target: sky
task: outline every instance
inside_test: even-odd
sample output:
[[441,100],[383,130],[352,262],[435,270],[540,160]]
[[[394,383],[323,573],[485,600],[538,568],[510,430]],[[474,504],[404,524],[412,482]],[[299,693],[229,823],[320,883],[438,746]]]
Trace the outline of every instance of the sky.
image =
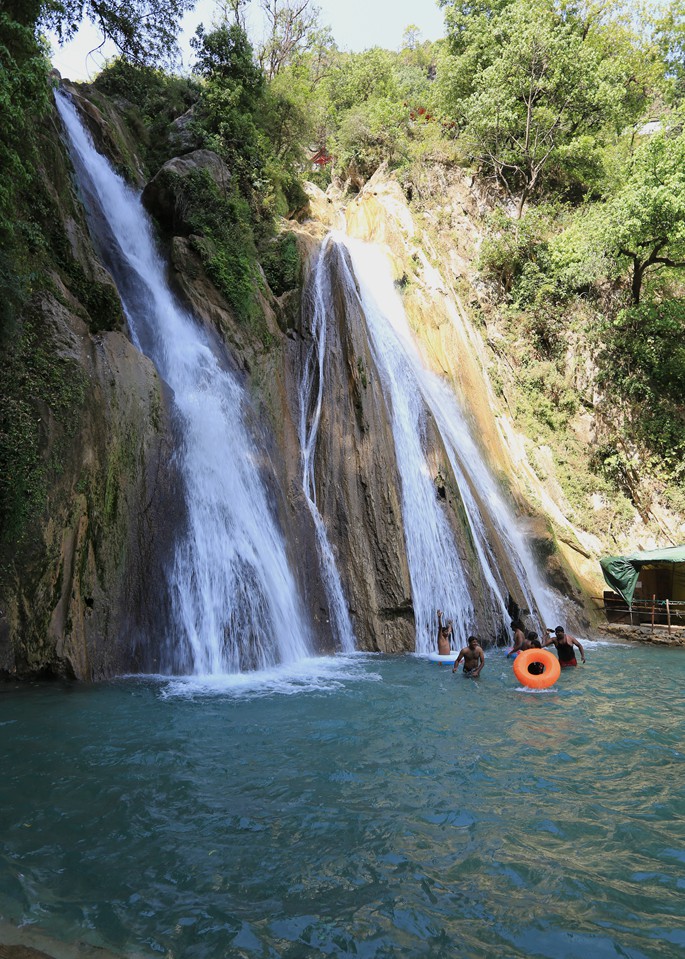
[[[322,25],[329,25],[340,50],[359,51],[378,45],[392,50],[400,48],[404,31],[408,25],[415,24],[420,28],[423,39],[435,40],[443,35],[443,13],[438,9],[436,0],[315,0],[315,4],[320,8]],[[100,42],[97,31],[88,24],[84,24],[73,41],[61,48],[50,37],[53,47],[53,63],[64,77],[73,80],[91,80],[104,65],[105,57],[115,55],[116,51],[110,46],[95,54],[89,54]],[[191,64],[191,53],[188,42],[200,22],[210,27],[216,13],[218,0],[198,0],[194,11],[184,19],[184,29],[180,42],[185,69]],[[256,15],[259,0],[251,0],[253,11],[248,24],[252,40],[260,40],[261,24]]]

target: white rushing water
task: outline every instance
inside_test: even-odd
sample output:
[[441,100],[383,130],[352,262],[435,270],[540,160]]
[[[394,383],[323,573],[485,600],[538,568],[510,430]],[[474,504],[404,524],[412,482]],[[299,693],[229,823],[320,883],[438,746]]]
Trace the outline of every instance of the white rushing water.
[[488,522],[506,548],[514,568],[528,609],[551,619],[554,611],[527,545],[518,528],[512,511],[505,503],[473,437],[454,394],[444,381],[425,367],[409,327],[402,301],[394,285],[388,259],[380,246],[362,243],[340,235],[338,239],[348,250],[359,289],[374,358],[392,409],[392,422],[397,461],[402,484],[403,517],[416,623],[416,650],[423,653],[435,647],[435,606],[440,605],[453,620],[458,639],[464,640],[473,626],[474,610],[467,583],[451,529],[438,498],[425,451],[425,418],[429,411],[441,436],[462,500],[483,579],[490,594],[478,598],[504,626],[508,623],[506,600],[508,593],[498,567],[479,502],[485,506]]
[[405,542],[410,573],[416,631],[415,650],[421,653],[434,649],[436,629],[436,604],[440,605],[454,620],[455,639],[464,644],[473,625],[474,612],[468,583],[446,515],[439,502],[425,449],[426,427],[426,410],[411,353],[394,328],[391,313],[403,310],[390,278],[388,286],[389,269],[380,247],[357,243],[338,235],[337,240],[345,244],[351,256],[354,274],[349,273],[346,278],[349,289],[355,290],[355,276],[359,286],[362,310],[366,320],[371,350],[389,404],[397,465],[401,480],[401,495]]
[[331,624],[337,645],[344,652],[352,652],[355,647],[354,634],[336,562],[327,534],[325,524],[317,506],[314,461],[318,431],[321,418],[324,390],[327,349],[327,316],[331,298],[330,277],[325,265],[325,257],[330,241],[328,236],[319,250],[311,281],[313,301],[311,313],[310,328],[312,343],[306,359],[300,391],[299,439],[302,458],[302,482],[305,499],[315,527],[323,577],[330,609]]
[[94,228],[118,287],[134,341],[142,345],[173,392],[180,436],[177,459],[185,487],[186,526],[180,536],[168,580],[176,630],[174,659],[167,665],[175,671],[199,675],[233,673],[247,669],[268,669],[279,663],[292,663],[311,654],[309,631],[274,510],[260,473],[260,457],[246,426],[246,396],[237,378],[226,366],[226,361],[191,315],[179,305],[166,283],[165,266],[156,249],[152,226],[136,191],[132,190],[96,150],[68,97],[58,93],[57,104],[71,143],[72,154]]

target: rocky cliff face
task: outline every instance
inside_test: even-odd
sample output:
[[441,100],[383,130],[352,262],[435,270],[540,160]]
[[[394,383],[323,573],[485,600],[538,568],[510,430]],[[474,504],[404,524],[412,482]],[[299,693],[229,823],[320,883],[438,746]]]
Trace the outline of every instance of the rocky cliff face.
[[[166,391],[150,363],[129,343],[114,286],[95,253],[70,180],[68,161],[53,129],[51,158],[44,171],[68,248],[45,288],[35,294],[22,321],[46,342],[59,375],[72,388],[31,402],[32,415],[40,419],[41,455],[48,494],[40,515],[33,518],[12,555],[3,556],[4,581],[0,631],[0,670],[9,675],[59,675],[93,680],[126,670],[155,669],[157,656],[149,638],[162,633],[166,608],[163,570],[174,531],[183,518],[171,465],[172,441]],[[338,222],[343,202],[312,189],[310,223],[292,225],[306,260],[302,288],[275,299],[264,281],[257,292],[259,330],[241,320],[208,275],[183,207],[182,180],[200,170],[222,190],[232,174],[214,154],[200,149],[168,163],[145,187],[144,200],[157,220],[169,252],[172,283],[200,321],[223,340],[252,398],[251,423],[261,453],[260,467],[271,493],[322,651],[333,648],[313,526],[302,493],[301,459],[297,431],[302,373],[312,337],[309,329],[311,264],[328,227]],[[387,407],[356,300],[342,282],[334,282],[329,332],[327,390],[316,453],[317,502],[329,531],[360,649],[400,652],[414,647],[414,623],[400,505],[400,485]],[[438,256],[414,221],[399,186],[380,172],[344,210],[350,235],[385,244],[427,364],[451,381],[469,409],[473,427],[492,466],[514,498],[536,544],[548,577],[565,596],[580,595],[574,582],[575,565],[559,553],[560,529],[574,545],[570,553],[589,552],[581,531],[575,530],[519,452],[519,441],[499,409],[489,381],[487,352],[454,290],[435,266]],[[143,186],[134,144],[110,103],[96,104],[74,91],[97,143],[133,181]],[[475,597],[484,589],[472,543],[464,532],[463,505],[453,483],[447,482],[435,494],[444,496]],[[436,477],[449,476],[449,464],[437,432],[427,424],[432,469]],[[502,578],[513,597],[517,596],[516,576],[504,549],[497,554]],[[333,244],[328,252],[330,274],[341,277],[343,252]],[[464,209],[464,237],[469,238],[469,210]],[[468,250],[455,251],[467,263]]]
[[[391,412],[371,350],[360,298],[349,284],[350,271],[345,248],[332,243],[325,248],[324,263],[317,265],[317,272],[327,277],[331,292],[326,319],[326,347],[324,395],[315,456],[317,506],[324,519],[349,603],[359,648],[392,652],[415,649],[414,616],[401,504],[401,485],[391,424]],[[475,603],[475,620],[467,625],[489,638],[497,635],[502,616],[487,602],[476,599],[489,595],[467,518],[464,503],[437,426],[430,415],[425,420],[425,446],[436,495],[443,500],[446,515],[453,528],[454,539]],[[312,349],[313,274],[305,287],[300,332],[303,342],[292,362],[293,381],[299,384],[307,350]],[[521,597],[522,590],[505,545],[498,549],[498,535],[493,527],[489,536],[498,555],[499,576],[512,597]],[[473,483],[472,494],[478,499],[480,492]],[[464,464],[467,477],[470,464]]]
[[9,371],[16,380],[13,401],[22,415],[15,423],[17,456],[35,440],[36,458],[28,482],[35,484],[34,508],[9,519],[17,534],[2,546],[2,601],[0,605],[0,673],[18,677],[41,675],[95,680],[132,667],[151,668],[155,652],[138,645],[148,611],[156,608],[159,566],[164,559],[173,484],[166,454],[170,442],[166,395],[153,367],[129,342],[114,286],[92,247],[80,205],[76,200],[66,155],[54,118],[46,135],[44,179],[53,208],[56,254],[49,274],[36,287],[17,322]]
[[[335,552],[359,648],[389,652],[413,649],[414,632],[410,582],[405,551],[397,468],[387,405],[365,334],[358,302],[350,296],[342,280],[344,250],[336,245],[327,247],[325,267],[333,277],[331,313],[327,317],[327,350],[325,377],[325,396],[318,436],[315,464],[317,503]],[[307,286],[303,305],[300,348],[292,356],[291,376],[294,390],[299,389],[306,352],[310,347],[311,285]]]
[[[517,434],[493,390],[489,374],[493,362],[480,332],[475,328],[454,285],[454,278],[474,280],[470,269],[476,254],[478,238],[475,225],[478,215],[476,196],[465,187],[451,201],[457,212],[456,242],[449,248],[449,257],[437,252],[427,231],[416,223],[400,185],[381,168],[345,209],[347,229],[352,236],[384,245],[403,293],[404,305],[422,351],[425,364],[452,384],[467,414],[472,430],[494,474],[499,477],[503,493],[512,500],[519,524],[526,533],[546,580],[559,594],[560,604],[566,603],[568,622],[582,626],[590,610],[579,582],[589,563],[591,537],[573,525],[528,464],[523,438]],[[508,553],[491,529],[500,572],[513,600],[521,595]],[[466,295],[477,299],[476,288],[463,284]],[[482,586],[475,577],[475,596],[480,594]],[[439,464],[444,476],[449,474],[449,466]],[[588,591],[599,588],[595,576]],[[478,500],[479,489],[471,489]]]

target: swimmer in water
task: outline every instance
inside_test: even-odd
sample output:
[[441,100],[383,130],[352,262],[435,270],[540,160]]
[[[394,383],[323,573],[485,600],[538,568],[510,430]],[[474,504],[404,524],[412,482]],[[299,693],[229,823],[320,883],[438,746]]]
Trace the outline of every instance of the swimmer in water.
[[511,622],[510,626],[514,633],[514,642],[512,648],[508,651],[507,656],[510,657],[515,658],[518,653],[525,649],[525,639],[524,624],[519,618]]
[[464,664],[463,669],[463,675],[474,679],[478,677],[483,669],[485,657],[478,638],[471,635],[468,639],[468,646],[464,647],[459,653],[454,665],[452,672],[456,672],[460,663],[463,659]]
[[577,639],[567,634],[562,626],[558,626],[554,631],[549,627],[547,632],[554,632],[554,636],[545,642],[544,647],[554,645],[557,652],[561,668],[578,666],[575,654],[574,645],[580,650],[581,658],[584,665],[586,661],[583,647]]
[[437,644],[438,654],[443,655],[448,655],[451,651],[451,640],[453,629],[453,621],[449,618],[444,625],[442,619],[442,610],[437,610],[438,629]]
[[[533,631],[529,631],[526,635],[526,649],[542,649],[542,644],[537,633]],[[527,670],[533,675],[541,675],[544,671],[544,665],[540,663],[531,662]]]

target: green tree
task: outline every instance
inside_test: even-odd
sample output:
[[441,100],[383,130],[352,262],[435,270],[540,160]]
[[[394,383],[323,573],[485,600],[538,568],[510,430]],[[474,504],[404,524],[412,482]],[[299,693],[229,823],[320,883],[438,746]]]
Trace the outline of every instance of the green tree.
[[682,386],[685,381],[685,308],[682,299],[659,302],[644,302],[621,311],[600,329],[601,343],[597,358],[600,370],[600,383],[621,399],[630,411],[628,426],[631,444],[637,440],[655,455],[654,470],[668,475],[681,486],[685,475],[685,406]]
[[403,33],[402,44],[402,48],[411,51],[415,51],[421,44],[422,33],[420,27],[415,24],[409,24],[405,29]]
[[600,166],[600,148],[606,136],[629,119],[642,104],[641,96],[635,96],[631,79],[634,69],[633,49],[622,48],[622,55],[607,56],[598,37],[599,28],[579,17],[576,8],[562,8],[551,0],[502,0],[494,3],[448,4],[449,53],[441,63],[441,86],[445,107],[459,120],[474,160],[485,175],[494,177],[511,201],[515,201],[519,218],[527,201],[544,182],[583,186],[597,174]]
[[191,43],[196,52],[194,71],[205,80],[196,110],[195,125],[206,146],[218,153],[228,164],[239,181],[243,194],[250,195],[257,180],[261,177],[265,160],[263,147],[255,120],[255,115],[261,107],[265,90],[264,77],[254,60],[252,47],[242,27],[235,23],[225,23],[208,32],[200,24]]
[[230,166],[241,193],[251,203],[259,229],[267,227],[274,214],[284,214],[303,205],[304,197],[295,172],[310,126],[303,108],[307,93],[297,81],[298,71],[292,71],[292,77],[278,74],[269,85],[254,58],[253,49],[242,27],[236,22],[224,22],[208,33],[200,26],[192,43],[198,56],[193,70],[203,78],[202,93],[195,112],[196,129],[205,145],[219,154]]
[[369,178],[386,159],[390,165],[395,165],[406,156],[409,118],[408,111],[404,105],[391,98],[384,97],[373,99],[364,104],[346,112],[339,129],[331,141],[337,159],[342,169],[353,166],[355,172],[365,179]]
[[596,219],[600,245],[621,264],[627,265],[631,275],[631,296],[634,304],[639,304],[645,274],[665,268],[685,268],[685,131],[676,132],[665,130],[651,136],[635,150],[628,162],[623,185]]
[[371,98],[382,97],[397,99],[396,77],[394,71],[394,58],[390,52],[376,47],[361,53],[350,54],[340,58],[326,80],[327,94],[333,114],[341,115],[344,111],[361,105]]
[[672,82],[676,100],[682,100],[685,95],[685,0],[672,0],[661,16],[656,19],[655,25],[655,39],[664,62],[667,74]]
[[264,76],[255,63],[253,49],[243,27],[237,23],[230,24],[225,21],[208,33],[201,23],[190,43],[196,54],[196,59],[193,69],[194,73],[214,82],[239,84],[245,95],[243,107],[249,110],[254,106],[254,102],[262,95],[264,87]]

